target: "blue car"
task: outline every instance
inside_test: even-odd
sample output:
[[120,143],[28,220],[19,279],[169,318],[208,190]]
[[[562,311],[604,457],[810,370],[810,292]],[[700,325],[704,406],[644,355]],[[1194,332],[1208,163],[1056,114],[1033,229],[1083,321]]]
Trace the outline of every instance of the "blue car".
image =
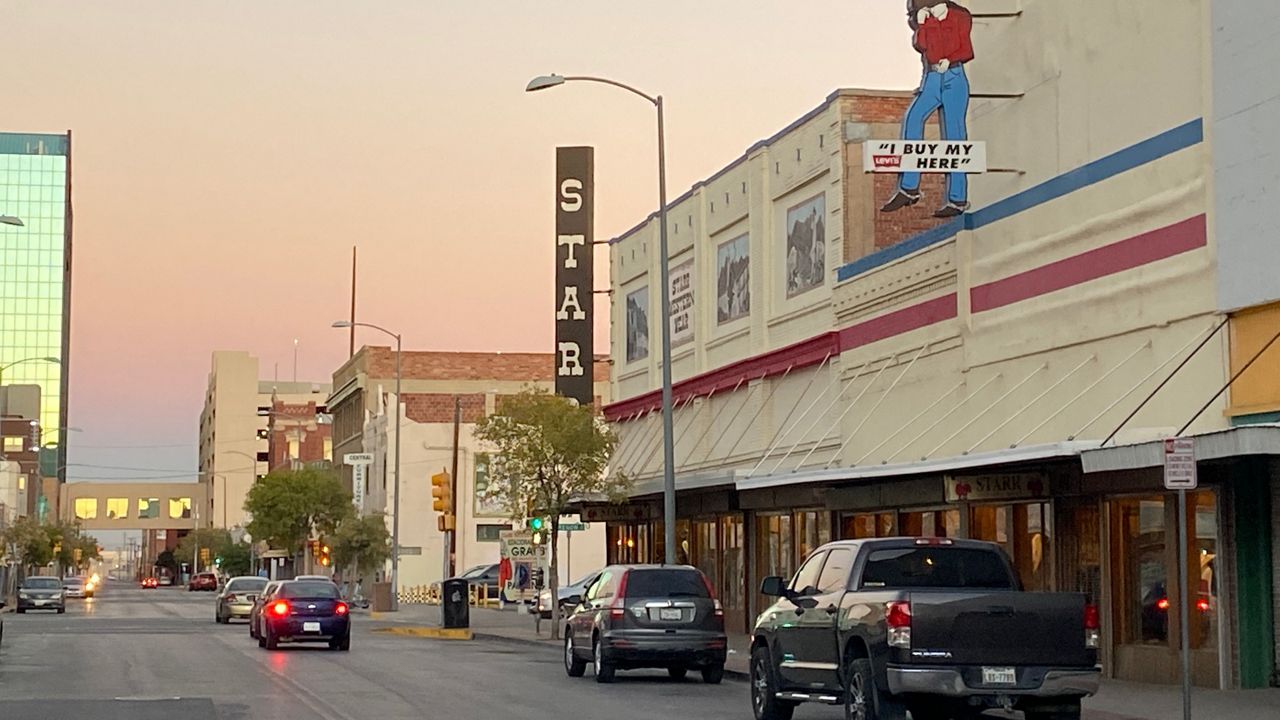
[[346,651],[350,650],[350,608],[341,598],[338,589],[332,582],[311,580],[282,582],[260,610],[262,627],[259,637],[259,646],[273,651],[282,643],[327,643],[332,650]]

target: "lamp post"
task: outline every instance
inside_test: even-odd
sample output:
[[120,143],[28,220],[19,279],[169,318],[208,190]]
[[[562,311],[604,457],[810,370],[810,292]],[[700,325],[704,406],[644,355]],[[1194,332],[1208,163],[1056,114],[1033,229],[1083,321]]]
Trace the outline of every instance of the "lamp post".
[[401,391],[402,372],[401,363],[402,336],[382,327],[369,323],[340,320],[332,324],[332,328],[345,329],[357,327],[364,327],[376,330],[394,338],[396,342],[395,383],[396,407],[394,453],[395,480],[392,516],[391,594],[391,611],[398,611],[398,568],[401,489],[401,419],[400,406],[402,402]]
[[17,365],[32,362],[45,362],[55,364],[62,364],[58,357],[47,356],[45,357],[31,357],[11,362],[0,367],[0,384],[2,384],[4,371]]
[[664,102],[661,95],[652,96],[624,83],[604,78],[588,76],[562,76],[553,74],[535,78],[526,86],[526,92],[533,92],[554,88],[569,82],[590,82],[610,85],[630,92],[650,102],[656,108],[657,120],[660,242],[659,248],[661,289],[660,294],[662,393],[664,508],[664,542],[666,563],[673,564],[677,562],[675,485],[670,328],[670,294],[668,238]]

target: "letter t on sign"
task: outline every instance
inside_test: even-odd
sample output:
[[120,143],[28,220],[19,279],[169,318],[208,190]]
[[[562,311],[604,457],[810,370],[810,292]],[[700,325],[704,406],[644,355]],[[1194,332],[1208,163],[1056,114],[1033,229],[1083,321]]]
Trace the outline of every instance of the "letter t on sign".
[[593,243],[594,237],[594,150],[590,147],[558,147],[557,151],[556,174],[556,291],[555,296],[556,392],[586,405],[594,403],[594,280]]

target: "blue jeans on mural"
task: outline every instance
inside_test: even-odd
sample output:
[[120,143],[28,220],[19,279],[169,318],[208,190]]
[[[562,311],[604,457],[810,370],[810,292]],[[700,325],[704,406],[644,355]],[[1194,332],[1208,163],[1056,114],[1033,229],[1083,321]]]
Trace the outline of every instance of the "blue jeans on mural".
[[[927,70],[918,93],[909,109],[903,124],[903,140],[923,140],[926,121],[936,111],[940,112],[943,140],[967,140],[967,115],[970,96],[970,86],[962,64],[940,73],[931,68]],[[948,199],[951,203],[962,204],[967,201],[967,174],[958,172],[949,174],[948,189]],[[905,192],[916,194],[920,185],[920,173],[902,173],[899,188]]]

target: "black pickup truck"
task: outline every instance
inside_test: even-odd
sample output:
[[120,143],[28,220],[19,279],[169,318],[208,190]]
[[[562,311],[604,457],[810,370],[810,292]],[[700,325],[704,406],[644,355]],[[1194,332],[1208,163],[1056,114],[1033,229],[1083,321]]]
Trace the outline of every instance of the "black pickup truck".
[[1027,720],[1079,720],[1082,698],[1097,693],[1100,677],[1097,661],[1099,638],[1098,612],[1081,594],[1024,592],[1006,554],[998,545],[968,540],[897,538],[831,542],[808,557],[791,581],[776,577],[764,579],[762,593],[780,598],[759,617],[754,630],[751,657],[751,697],[756,720],[789,720],[798,703],[814,702],[845,706],[847,717],[862,720],[905,720],[908,710],[914,720],[969,720],[992,708],[1025,711]]

